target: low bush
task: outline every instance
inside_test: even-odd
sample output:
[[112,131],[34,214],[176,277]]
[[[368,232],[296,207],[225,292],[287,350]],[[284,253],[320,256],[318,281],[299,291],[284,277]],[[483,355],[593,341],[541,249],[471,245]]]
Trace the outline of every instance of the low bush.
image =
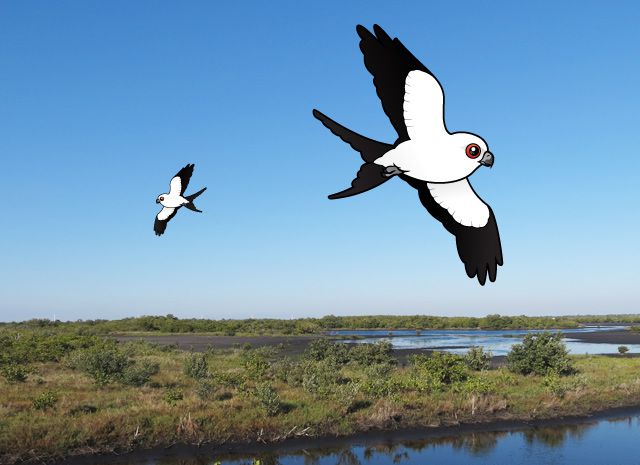
[[271,366],[271,373],[274,378],[293,387],[297,387],[302,385],[304,371],[304,367],[302,363],[298,361],[295,361],[288,357],[284,357],[284,358],[275,362]]
[[37,410],[47,410],[54,407],[57,404],[58,398],[57,394],[53,391],[45,391],[33,400],[33,407]]
[[168,404],[173,405],[174,405],[179,401],[183,400],[184,396],[181,390],[174,388],[170,388],[165,391],[163,398]]
[[426,374],[432,377],[437,382],[447,385],[458,382],[464,382],[468,377],[467,366],[463,357],[454,354],[441,352],[435,352],[430,355],[421,354],[414,355],[411,362],[415,370]]
[[254,396],[265,413],[269,416],[275,416],[282,411],[282,405],[278,392],[269,384],[258,384],[253,391]]
[[270,368],[270,360],[274,355],[274,349],[269,347],[262,347],[260,348],[243,350],[241,356],[243,365],[248,374],[253,378],[262,379]]
[[68,366],[81,371],[93,378],[96,385],[101,386],[117,381],[121,380],[126,369],[133,363],[126,354],[119,350],[115,345],[108,344],[98,345],[72,353],[67,362]]
[[159,363],[147,360],[142,360],[142,361],[131,364],[125,368],[120,379],[123,384],[131,386],[142,386],[148,383],[151,377],[159,372]]
[[561,375],[567,375],[573,373],[575,370],[565,345],[562,341],[559,333],[544,332],[537,334],[527,334],[524,338],[522,343],[513,345],[511,351],[507,357],[507,365],[510,371],[520,374],[535,374],[543,376],[551,372]]
[[466,364],[471,370],[478,371],[488,370],[489,369],[492,356],[492,352],[484,352],[483,348],[478,346],[474,346],[469,348],[468,352],[465,354],[464,359]]
[[364,366],[387,364],[385,365],[394,365],[396,361],[392,354],[392,344],[387,341],[382,341],[372,344],[357,344],[352,347],[350,351],[350,360]]
[[197,353],[191,353],[185,361],[183,370],[184,374],[194,379],[203,379],[209,376],[207,359],[205,355]]
[[327,360],[323,360],[318,362],[307,362],[304,367],[303,371],[302,384],[303,389],[312,394],[322,397],[330,395],[333,391],[335,386],[340,380],[339,367],[331,361]]
[[618,352],[622,355],[627,354],[625,353],[629,352],[629,348],[626,346],[622,345],[618,347]]
[[5,365],[0,368],[0,372],[5,379],[11,384],[15,383],[24,382],[27,380],[28,375],[31,371],[27,366],[19,365],[14,363],[10,363]]
[[201,400],[206,401],[214,399],[215,395],[217,391],[217,385],[213,381],[202,379],[198,384],[196,388],[196,393]]
[[459,391],[471,394],[486,394],[494,392],[496,391],[495,383],[488,379],[477,376],[472,376],[462,383],[460,383]]
[[349,350],[348,346],[343,343],[336,343],[328,339],[323,338],[315,340],[310,343],[304,353],[304,359],[312,361],[319,361],[327,359],[331,359],[335,364],[345,364],[350,361]]

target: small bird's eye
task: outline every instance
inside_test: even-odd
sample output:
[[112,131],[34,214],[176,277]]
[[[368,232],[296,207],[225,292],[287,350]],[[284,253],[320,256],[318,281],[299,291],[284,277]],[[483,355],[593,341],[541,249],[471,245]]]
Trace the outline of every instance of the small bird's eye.
[[160,199],[160,201],[164,201],[164,197],[161,196]]
[[474,159],[478,157],[480,155],[481,151],[480,147],[477,144],[474,143],[470,144],[466,147],[466,154],[469,158]]

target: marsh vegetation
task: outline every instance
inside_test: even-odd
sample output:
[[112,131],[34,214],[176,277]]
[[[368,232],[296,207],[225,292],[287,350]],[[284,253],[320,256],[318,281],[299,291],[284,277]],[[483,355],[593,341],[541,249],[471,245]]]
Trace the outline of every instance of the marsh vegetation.
[[302,354],[288,356],[285,345],[264,348],[246,345],[197,353],[141,341],[118,343],[110,337],[86,333],[82,326],[45,326],[41,327],[6,327],[0,330],[0,393],[0,461],[37,460],[74,454],[130,450],[180,442],[189,444],[270,441],[305,436],[345,435],[373,429],[427,427],[504,419],[527,419],[586,414],[591,411],[634,404],[640,393],[640,359],[628,357],[568,356],[557,336],[545,333],[534,335],[513,351],[506,366],[490,369],[490,354],[473,347],[465,356],[446,353],[420,354],[398,362],[389,343],[347,345],[324,338],[314,339]]

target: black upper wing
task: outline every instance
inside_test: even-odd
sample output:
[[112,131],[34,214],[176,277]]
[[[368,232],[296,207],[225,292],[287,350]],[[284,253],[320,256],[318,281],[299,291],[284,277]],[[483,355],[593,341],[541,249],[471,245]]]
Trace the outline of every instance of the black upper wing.
[[179,171],[173,178],[179,177],[181,183],[180,190],[180,195],[183,195],[186,190],[194,170],[194,164],[188,164]]
[[496,281],[497,267],[503,265],[503,257],[498,228],[493,211],[488,206],[490,215],[487,224],[481,228],[463,226],[452,217],[447,210],[438,204],[431,195],[426,182],[417,180],[404,175],[399,176],[418,191],[420,200],[423,205],[433,217],[442,223],[446,230],[456,237],[456,243],[459,256],[464,264],[467,275],[471,278],[476,276],[481,285],[485,285],[487,273],[491,282]]
[[410,71],[419,70],[434,75],[396,38],[392,40],[380,26],[374,25],[373,30],[375,35],[359,24],[356,29],[361,39],[360,48],[363,54],[365,66],[372,75],[377,94],[381,101],[383,109],[399,136],[398,143],[409,139],[404,120],[403,109],[406,77]]
[[167,216],[166,219],[160,219],[157,217],[161,214],[156,215],[154,223],[154,231],[157,236],[161,236],[165,231],[168,223],[177,213],[177,211],[182,207],[176,207],[174,211]]

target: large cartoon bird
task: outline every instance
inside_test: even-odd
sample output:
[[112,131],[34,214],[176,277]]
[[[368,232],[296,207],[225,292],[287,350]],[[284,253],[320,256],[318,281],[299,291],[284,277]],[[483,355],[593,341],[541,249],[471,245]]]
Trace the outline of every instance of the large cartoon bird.
[[186,196],[184,194],[194,170],[194,164],[189,164],[184,167],[171,179],[169,193],[160,194],[156,199],[156,203],[160,204],[164,207],[156,216],[154,224],[155,235],[160,236],[165,232],[168,222],[176,215],[178,210],[183,206],[195,212],[201,212],[201,210],[197,209],[193,201],[205,191],[206,187],[193,194]]
[[486,143],[480,136],[466,132],[449,132],[444,121],[444,92],[438,80],[397,38],[391,39],[381,27],[374,25],[373,34],[362,25],[356,27],[365,66],[372,75],[377,94],[381,101],[383,109],[399,137],[393,144],[382,143],[355,133],[314,109],[313,114],[326,127],[360,154],[364,162],[349,188],[328,197],[338,199],[363,193],[380,185],[396,175],[418,191],[420,201],[431,215],[443,224],[446,230],[455,236],[458,253],[470,278],[477,277],[481,285],[485,285],[487,274],[492,282],[496,279],[497,267],[503,265],[503,259],[499,234],[493,211],[475,192],[467,179],[480,166],[493,166],[494,158]]

